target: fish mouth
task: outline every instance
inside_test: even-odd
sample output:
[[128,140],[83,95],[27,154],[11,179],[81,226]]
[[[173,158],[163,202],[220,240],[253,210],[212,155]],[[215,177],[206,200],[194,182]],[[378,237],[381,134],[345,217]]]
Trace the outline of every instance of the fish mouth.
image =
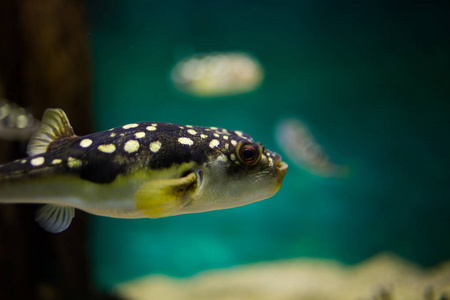
[[275,165],[277,173],[282,181],[282,179],[283,179],[286,174],[288,166],[289,165],[282,161],[280,161],[275,164]]
[[273,195],[278,192],[278,191],[281,187],[281,185],[286,174],[288,166],[286,163],[280,160],[281,161],[279,161],[275,163],[275,168],[276,174],[275,176],[276,184],[273,191]]

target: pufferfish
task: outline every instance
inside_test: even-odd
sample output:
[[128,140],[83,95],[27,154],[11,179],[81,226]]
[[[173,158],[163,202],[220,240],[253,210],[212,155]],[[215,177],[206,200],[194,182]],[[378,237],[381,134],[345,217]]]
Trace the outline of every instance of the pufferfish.
[[213,127],[182,126],[169,123],[154,123],[150,122],[134,123],[84,136],[76,136],[64,111],[60,109],[46,109],[41,125],[31,137],[27,150],[29,157],[5,164],[0,166],[0,203],[32,203],[45,204],[36,212],[36,220],[45,230],[56,233],[68,228],[75,214],[75,208],[97,215],[118,218],[157,218],[236,207],[272,197],[279,189],[288,167],[277,153],[268,150],[241,131],[230,131]]

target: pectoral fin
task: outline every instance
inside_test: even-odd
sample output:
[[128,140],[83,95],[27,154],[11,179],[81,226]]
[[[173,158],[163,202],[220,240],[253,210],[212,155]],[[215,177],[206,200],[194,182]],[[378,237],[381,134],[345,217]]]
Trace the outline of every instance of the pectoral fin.
[[48,204],[40,208],[36,213],[36,217],[35,219],[41,227],[50,232],[54,233],[58,233],[63,231],[67,229],[71,223],[71,222],[74,217],[75,213],[75,209],[72,207],[53,205]]
[[187,204],[186,194],[197,186],[197,175],[193,172],[184,177],[172,179],[164,179],[148,181],[142,185],[135,195],[136,207],[144,214],[151,218],[157,218],[169,216],[176,214],[176,211]]

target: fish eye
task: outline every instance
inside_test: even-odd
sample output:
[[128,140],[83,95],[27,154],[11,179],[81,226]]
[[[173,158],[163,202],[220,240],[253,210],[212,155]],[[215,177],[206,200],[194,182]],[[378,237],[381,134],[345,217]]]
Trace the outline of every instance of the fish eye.
[[244,145],[239,148],[238,152],[240,160],[245,163],[245,164],[250,165],[256,164],[259,160],[260,156],[260,154],[259,150],[255,147],[251,145]]

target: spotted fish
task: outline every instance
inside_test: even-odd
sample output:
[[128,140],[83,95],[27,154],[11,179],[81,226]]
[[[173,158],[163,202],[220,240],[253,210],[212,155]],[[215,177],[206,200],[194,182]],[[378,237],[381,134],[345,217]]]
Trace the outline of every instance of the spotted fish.
[[66,115],[61,109],[47,109],[41,124],[31,138],[28,147],[29,157],[0,166],[0,203],[35,203],[46,204],[37,211],[36,220],[43,228],[51,232],[61,232],[70,225],[76,208],[97,215],[119,218],[156,218],[235,207],[247,204],[273,196],[279,189],[287,170],[287,164],[282,161],[279,155],[266,149],[259,143],[255,143],[250,136],[239,131],[230,131],[213,127],[182,126],[168,123],[135,123],[84,136],[75,135]]
[[38,126],[39,122],[24,108],[19,106],[18,105],[0,97],[0,139],[5,140],[9,140],[24,141],[29,139]]

